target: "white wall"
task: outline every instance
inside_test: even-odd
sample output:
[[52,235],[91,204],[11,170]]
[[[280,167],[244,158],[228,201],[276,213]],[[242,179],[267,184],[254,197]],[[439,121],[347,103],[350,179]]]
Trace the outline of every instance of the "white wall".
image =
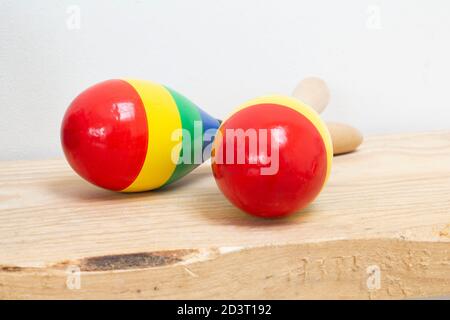
[[[187,96],[216,117],[222,117],[246,99],[269,93],[289,94],[301,78],[308,75],[318,75],[328,80],[332,93],[332,102],[323,117],[347,122],[359,127],[365,134],[443,129],[450,127],[450,2],[443,0],[425,1],[421,0],[373,1],[362,0],[270,1],[209,0],[170,1],[156,0],[114,1],[82,0],[62,1],[0,0],[0,159],[50,158],[62,155],[59,142],[59,125],[66,107],[79,92],[93,83],[110,78],[131,77],[148,79],[169,85]],[[81,15],[77,27],[77,10]]]

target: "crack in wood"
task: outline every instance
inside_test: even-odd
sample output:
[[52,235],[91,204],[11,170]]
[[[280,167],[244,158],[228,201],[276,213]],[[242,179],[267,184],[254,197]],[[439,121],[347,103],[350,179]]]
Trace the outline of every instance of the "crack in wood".
[[181,250],[160,251],[113,255],[109,255],[84,258],[78,261],[65,261],[54,266],[58,268],[62,268],[71,265],[75,265],[79,266],[81,271],[87,272],[96,271],[108,271],[121,270],[138,269],[169,266],[184,261],[184,258],[198,252],[197,250],[189,249]]
[[0,271],[7,272],[19,272],[23,270],[23,268],[16,266],[0,266]]

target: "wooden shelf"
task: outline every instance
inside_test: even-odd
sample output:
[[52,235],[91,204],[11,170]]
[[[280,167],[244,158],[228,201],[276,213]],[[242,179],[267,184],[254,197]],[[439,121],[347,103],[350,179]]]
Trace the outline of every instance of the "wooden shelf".
[[235,209],[219,192],[208,166],[202,166],[187,177],[163,190],[136,194],[119,194],[94,187],[77,176],[63,160],[0,162],[0,298],[308,298],[393,298],[418,297],[450,294],[450,132],[392,135],[368,138],[356,153],[335,157],[329,183],[315,202],[303,211],[287,219],[265,220],[250,217]]

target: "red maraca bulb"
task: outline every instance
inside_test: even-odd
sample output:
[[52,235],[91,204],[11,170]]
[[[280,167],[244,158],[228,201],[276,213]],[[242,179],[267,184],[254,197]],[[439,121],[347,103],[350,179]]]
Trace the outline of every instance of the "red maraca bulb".
[[246,103],[221,124],[214,143],[212,169],[218,186],[225,196],[237,207],[252,215],[269,218],[286,216],[305,207],[316,198],[325,184],[329,175],[333,155],[331,138],[325,124],[314,110],[297,99],[280,96],[269,96],[252,100]]

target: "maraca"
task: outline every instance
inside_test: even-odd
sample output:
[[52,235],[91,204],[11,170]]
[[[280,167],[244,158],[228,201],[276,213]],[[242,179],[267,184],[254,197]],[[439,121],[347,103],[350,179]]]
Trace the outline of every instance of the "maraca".
[[242,105],[227,119],[222,123],[214,142],[213,153],[212,170],[218,186],[225,196],[237,207],[250,214],[262,217],[278,217],[285,216],[305,207],[318,195],[325,184],[330,173],[333,152],[331,138],[326,126],[316,111],[301,101],[294,98],[281,96],[267,96],[248,101]]
[[219,126],[219,121],[208,115],[185,97],[170,88],[152,82],[140,80],[117,80],[103,81],[89,88],[76,97],[66,112],[61,126],[61,142],[66,157],[70,165],[81,177],[98,186],[115,191],[134,192],[149,190],[164,186],[179,179],[191,171],[209,157],[210,140]]

